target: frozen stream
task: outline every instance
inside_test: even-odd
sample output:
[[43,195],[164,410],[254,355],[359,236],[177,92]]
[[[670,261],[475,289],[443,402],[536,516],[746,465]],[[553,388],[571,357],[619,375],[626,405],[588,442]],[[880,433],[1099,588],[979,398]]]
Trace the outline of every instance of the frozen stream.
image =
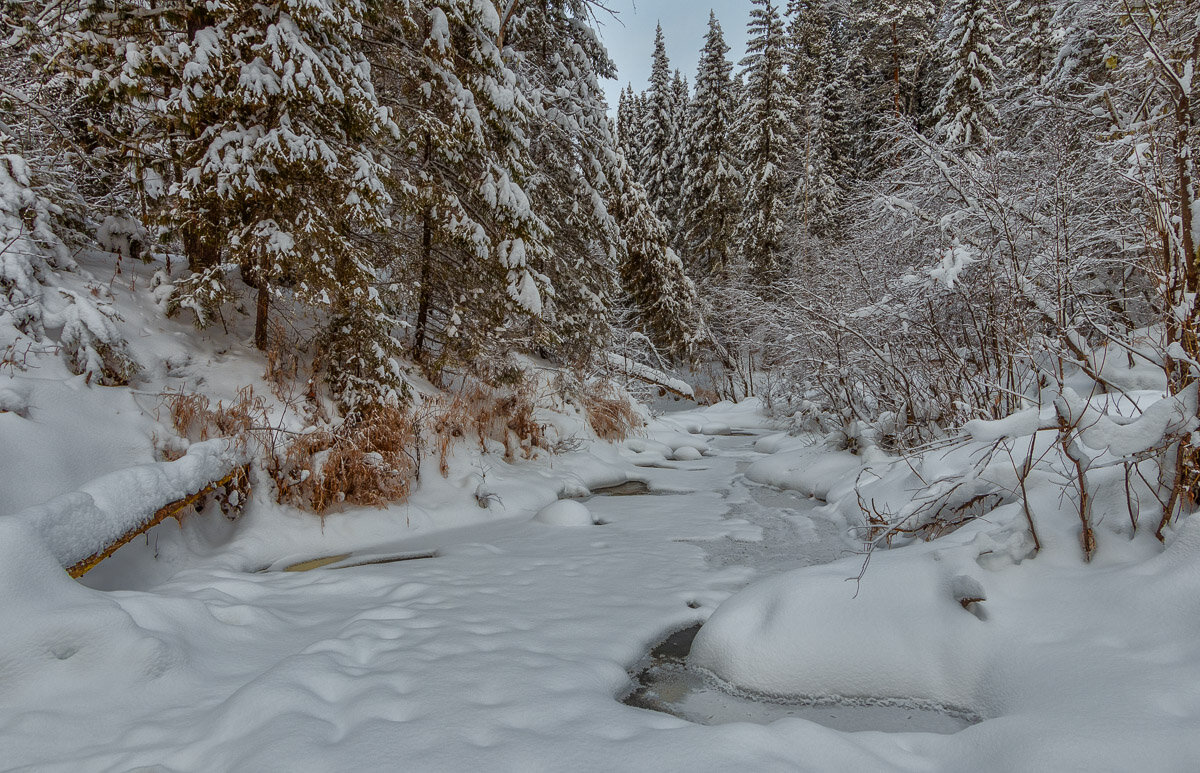
[[375,546],[367,558],[429,557],[298,572],[237,572],[212,566],[189,569],[149,589],[116,591],[89,597],[85,612],[53,623],[58,649],[35,681],[23,681],[0,666],[0,738],[4,738],[3,768],[55,770],[328,770],[795,770],[832,758],[855,769],[876,769],[906,734],[838,734],[807,721],[706,726],[618,702],[631,689],[629,672],[663,636],[706,619],[719,603],[759,574],[832,559],[844,550],[842,528],[812,515],[813,502],[746,484],[739,472],[754,457],[753,437],[710,437],[713,453],[698,460],[628,468],[657,494],[591,497],[585,504],[603,525],[570,529],[514,519]]
[[[834,696],[775,696],[751,694],[721,682],[711,674],[687,667],[686,659],[692,640],[700,626],[696,624],[676,632],[659,643],[635,669],[633,690],[623,698],[628,705],[665,712],[695,723],[711,725],[733,722],[769,723],[784,718],[802,718],[842,731],[926,732],[955,733],[980,719],[969,712],[900,697],[843,698]],[[757,485],[741,476],[748,462],[740,461],[728,488],[719,490],[728,506],[727,518],[746,522],[761,530],[761,539],[749,540],[728,536],[715,540],[699,540],[692,542],[704,549],[712,566],[746,566],[763,573],[775,573],[835,560],[844,554],[843,528],[814,512],[817,502],[799,494]],[[730,457],[743,456],[745,444],[722,438],[718,445]]]

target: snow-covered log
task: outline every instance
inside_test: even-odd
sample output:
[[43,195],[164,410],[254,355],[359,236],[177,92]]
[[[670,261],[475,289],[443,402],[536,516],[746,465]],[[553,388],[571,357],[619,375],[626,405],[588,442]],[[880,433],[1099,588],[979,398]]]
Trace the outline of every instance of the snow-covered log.
[[184,509],[218,488],[244,481],[248,452],[228,439],[215,439],[192,445],[187,454],[175,461],[148,464],[116,471],[100,477],[84,485],[80,490],[59,496],[44,504],[30,507],[11,516],[32,526],[52,553],[73,576],[80,576],[124,544],[166,518],[178,516]]
[[613,352],[609,352],[607,356],[610,363],[628,377],[659,387],[682,398],[694,399],[695,395],[692,387],[684,381],[674,378],[663,372]]

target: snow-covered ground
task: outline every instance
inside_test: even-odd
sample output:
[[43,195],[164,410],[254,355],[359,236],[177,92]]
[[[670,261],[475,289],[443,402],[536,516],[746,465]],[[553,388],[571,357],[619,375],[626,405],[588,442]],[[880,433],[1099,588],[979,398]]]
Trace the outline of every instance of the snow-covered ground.
[[[406,506],[317,518],[265,507],[251,509],[243,523],[164,525],[126,547],[81,584],[69,579],[36,532],[22,519],[0,518],[0,768],[77,770],[624,770],[1191,770],[1200,752],[1200,523],[1184,521],[1164,553],[1144,530],[1136,539],[1108,531],[1093,565],[1082,564],[1070,518],[1042,518],[1043,553],[1029,561],[1017,505],[1005,505],[943,539],[875,553],[860,583],[846,495],[866,467],[881,481],[901,480],[885,459],[833,454],[801,439],[770,435],[752,403],[670,415],[616,447],[592,443],[568,455],[518,463],[456,464],[449,479],[432,478]],[[983,720],[956,733],[839,731],[802,719],[703,725],[621,703],[637,665],[664,635],[711,617],[693,646],[690,664],[749,694],[918,700],[971,713]],[[645,481],[650,493],[628,496],[580,495],[627,479]],[[303,573],[277,570],[322,555],[337,561]],[[579,497],[572,506],[553,505],[564,494]]]

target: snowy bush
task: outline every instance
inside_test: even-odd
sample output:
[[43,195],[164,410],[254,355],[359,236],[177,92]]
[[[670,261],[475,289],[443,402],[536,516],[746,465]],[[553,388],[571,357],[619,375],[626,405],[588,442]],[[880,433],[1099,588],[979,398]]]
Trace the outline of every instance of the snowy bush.
[[5,362],[17,364],[14,354],[22,349],[48,352],[58,346],[70,371],[101,385],[127,384],[139,368],[129,355],[114,323],[117,317],[109,305],[102,302],[97,291],[94,301],[65,286],[60,275],[76,266],[55,228],[55,219],[62,210],[39,192],[34,171],[9,137],[0,137],[0,147],[8,151],[0,157],[0,345],[4,348]]

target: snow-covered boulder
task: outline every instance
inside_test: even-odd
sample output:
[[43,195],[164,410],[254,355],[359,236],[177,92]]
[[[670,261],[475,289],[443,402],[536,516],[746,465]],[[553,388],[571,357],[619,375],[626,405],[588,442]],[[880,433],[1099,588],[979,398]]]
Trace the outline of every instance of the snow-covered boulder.
[[961,591],[969,583],[976,599],[984,596],[981,570],[916,548],[914,553],[876,553],[862,582],[846,581],[860,570],[861,558],[785,573],[755,584],[721,604],[696,637],[688,662],[740,687],[762,693],[788,695],[912,698],[992,713],[994,700],[986,681],[989,632],[987,626],[962,606]]
[[580,502],[563,499],[550,504],[544,507],[535,515],[534,520],[547,525],[563,527],[581,527],[594,525],[594,519],[588,508]]

